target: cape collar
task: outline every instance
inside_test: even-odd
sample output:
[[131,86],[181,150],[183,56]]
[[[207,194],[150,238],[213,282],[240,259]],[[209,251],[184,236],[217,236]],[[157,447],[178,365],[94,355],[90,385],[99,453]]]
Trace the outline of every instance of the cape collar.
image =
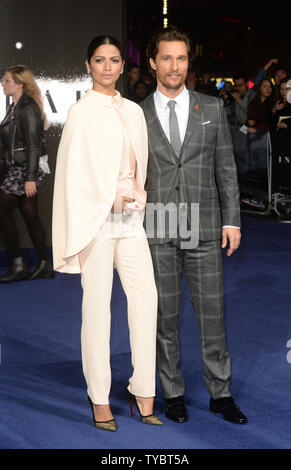
[[92,89],[88,89],[87,92],[86,96],[88,96],[88,98],[96,100],[99,104],[103,104],[105,106],[111,107],[115,105],[117,105],[121,106],[122,104],[122,98],[119,92],[116,89],[115,92],[116,94],[113,96],[106,95],[100,92],[98,92]]

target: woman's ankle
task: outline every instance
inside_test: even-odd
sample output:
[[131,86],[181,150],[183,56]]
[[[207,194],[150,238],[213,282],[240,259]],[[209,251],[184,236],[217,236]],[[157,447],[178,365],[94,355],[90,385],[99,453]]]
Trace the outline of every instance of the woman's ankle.
[[154,397],[136,397],[137,402],[140,409],[140,411],[143,416],[147,416],[151,414],[153,414],[154,401]]
[[96,421],[105,421],[113,419],[113,416],[109,404],[107,405],[102,405],[94,404],[94,416]]

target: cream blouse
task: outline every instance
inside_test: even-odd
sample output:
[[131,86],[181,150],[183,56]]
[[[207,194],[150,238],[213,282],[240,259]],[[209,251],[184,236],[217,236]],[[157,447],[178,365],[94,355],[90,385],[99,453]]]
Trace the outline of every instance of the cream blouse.
[[[109,98],[111,98],[113,106],[119,118],[123,137],[121,162],[118,176],[115,199],[112,210],[97,235],[97,237],[116,238],[121,238],[134,237],[144,235],[143,220],[146,201],[146,191],[137,188],[135,177],[136,173],[136,158],[132,144],[129,135],[125,121],[122,114],[122,99],[119,94]],[[126,202],[122,211],[122,196],[126,196],[133,199],[133,202]]]

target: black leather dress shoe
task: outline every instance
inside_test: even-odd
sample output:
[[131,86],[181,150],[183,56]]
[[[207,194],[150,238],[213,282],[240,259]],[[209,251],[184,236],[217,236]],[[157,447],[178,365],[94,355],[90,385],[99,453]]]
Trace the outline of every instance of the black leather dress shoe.
[[232,396],[228,397],[217,399],[210,398],[210,411],[217,413],[222,413],[223,418],[228,421],[239,424],[244,424],[248,422],[247,418],[241,411],[237,405],[236,405]]
[[54,273],[53,268],[49,260],[42,260],[36,268],[32,273],[27,279],[30,280],[34,280],[42,278],[48,279],[52,279],[54,277]]
[[167,418],[173,421],[181,423],[186,422],[188,418],[187,415],[187,410],[184,403],[184,399],[182,395],[179,397],[165,399],[166,403],[165,414]]
[[28,268],[26,263],[22,257],[16,257],[18,258],[14,258],[11,265],[8,273],[0,278],[0,282],[7,283],[20,280],[25,279],[29,276],[29,273]]

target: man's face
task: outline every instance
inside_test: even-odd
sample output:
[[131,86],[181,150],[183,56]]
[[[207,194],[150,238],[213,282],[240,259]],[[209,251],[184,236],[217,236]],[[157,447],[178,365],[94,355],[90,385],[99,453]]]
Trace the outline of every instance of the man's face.
[[128,73],[129,80],[133,83],[136,83],[140,78],[140,69],[137,67],[133,67]]
[[280,93],[283,99],[286,100],[287,98],[287,94],[288,90],[287,89],[287,85],[286,83],[282,83],[280,86]]
[[244,96],[248,89],[248,87],[247,83],[243,78],[239,78],[239,79],[234,80],[234,85],[235,91],[236,91],[242,96]]
[[147,96],[148,92],[146,85],[142,83],[139,83],[135,86],[135,90],[134,88],[136,95],[140,98],[145,98]]
[[282,79],[287,77],[287,74],[285,70],[279,69],[275,72],[274,76],[274,80],[277,86],[279,84]]
[[188,68],[188,55],[187,46],[184,41],[161,41],[159,44],[158,52],[155,59],[150,58],[150,64],[153,70],[155,70],[158,84],[160,90],[172,90],[170,91],[178,90],[183,87],[187,76]]

